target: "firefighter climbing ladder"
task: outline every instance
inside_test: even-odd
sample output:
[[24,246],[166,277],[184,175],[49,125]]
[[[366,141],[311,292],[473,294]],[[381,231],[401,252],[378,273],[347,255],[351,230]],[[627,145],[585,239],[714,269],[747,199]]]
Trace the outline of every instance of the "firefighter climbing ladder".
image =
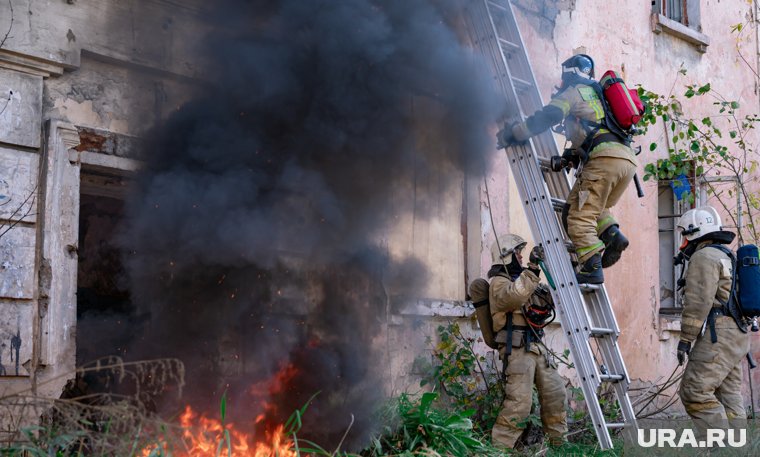
[[[630,380],[617,343],[619,329],[604,285],[577,284],[564,234],[558,216],[563,207],[570,188],[566,173],[553,173],[549,168],[549,158],[559,152],[553,134],[548,131],[532,138],[529,144],[508,148],[507,155],[535,241],[543,245],[546,253],[546,266],[554,282],[552,293],[560,318],[563,331],[568,339],[574,363],[601,448],[608,449],[613,447],[609,429],[624,428],[629,433],[634,433],[637,427],[635,415],[628,394]],[[543,104],[509,0],[473,0],[466,16],[468,29],[473,45],[491,64],[497,89],[505,95],[508,106],[519,108],[521,119],[541,108]],[[623,423],[606,423],[598,395],[602,383],[610,383],[617,397]]]

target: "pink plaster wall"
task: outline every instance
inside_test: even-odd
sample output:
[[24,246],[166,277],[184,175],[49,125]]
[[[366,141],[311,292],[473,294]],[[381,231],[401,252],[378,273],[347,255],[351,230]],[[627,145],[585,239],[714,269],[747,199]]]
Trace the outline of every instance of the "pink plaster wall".
[[[740,100],[744,113],[757,112],[760,105],[753,72],[736,53],[737,35],[730,32],[731,26],[747,19],[753,7],[744,0],[705,0],[701,2],[702,30],[711,41],[706,53],[701,53],[691,44],[665,33],[657,35],[651,30],[649,2],[609,2],[600,0],[544,1],[530,2],[515,0],[515,11],[544,100],[548,100],[559,80],[559,63],[574,53],[573,49],[584,46],[597,62],[597,77],[607,69],[622,70],[630,86],[638,84],[659,93],[683,93],[685,84],[710,82],[713,88],[728,98]],[[645,198],[638,200],[632,185],[614,211],[631,243],[621,262],[606,272],[607,285],[622,333],[620,343],[631,377],[653,382],[670,374],[675,367],[675,347],[678,341],[678,332],[663,329],[664,321],[658,314],[659,294],[657,211],[657,183],[644,182]],[[495,224],[508,229],[518,228],[529,234],[527,223],[515,220],[515,188],[510,189],[510,177],[503,154],[496,154],[488,182]],[[638,174],[643,177],[643,164],[656,160],[658,154],[649,152],[650,141],[663,141],[664,129],[658,125],[636,143],[643,146]],[[480,261],[485,271],[490,263],[488,249],[493,237],[487,216],[482,216],[483,250]],[[756,66],[757,36],[749,29],[740,44],[752,66]],[[693,117],[698,118],[713,112],[708,100],[702,99],[683,106]],[[561,11],[552,19],[541,5],[558,5]],[[760,338],[754,333],[752,339],[756,358],[760,359]],[[681,63],[688,73],[676,80]],[[760,368],[755,374],[754,385],[760,387]],[[486,208],[482,202],[483,215]]]

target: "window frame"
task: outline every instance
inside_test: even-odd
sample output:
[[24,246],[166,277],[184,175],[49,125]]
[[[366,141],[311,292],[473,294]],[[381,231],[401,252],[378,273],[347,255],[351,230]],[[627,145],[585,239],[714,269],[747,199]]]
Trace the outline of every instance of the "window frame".
[[[680,238],[676,232],[676,225],[678,220],[684,212],[697,206],[697,200],[701,192],[699,185],[700,181],[693,176],[688,177],[692,183],[696,183],[693,193],[695,197],[695,203],[691,203],[687,200],[677,200],[668,180],[658,182],[658,242],[662,233],[667,232],[672,233],[672,244],[670,244],[670,252],[665,254],[665,258],[669,259],[669,263],[665,265],[659,264],[659,277],[661,280],[663,269],[666,269],[671,277],[671,282],[673,289],[673,302],[668,306],[663,306],[662,293],[663,284],[660,282],[659,314],[666,315],[676,315],[681,313],[683,308],[682,295],[678,291],[677,284],[681,276],[683,265],[675,265],[674,258],[678,253],[680,246]],[[659,201],[660,191],[668,192],[673,195],[672,206],[666,208],[666,212],[661,212]],[[660,220],[670,220],[670,230],[664,230],[660,228]],[[659,259],[661,260],[663,256],[661,243],[658,243],[658,249]]]
[[651,16],[652,31],[656,34],[665,34],[677,37],[694,45],[700,53],[705,53],[710,43],[709,37],[702,33],[701,21],[700,0],[680,0],[682,10],[681,17],[677,19],[672,18],[666,7],[667,3],[672,0],[653,0]]
[[[662,5],[661,6],[658,11],[668,18],[689,27],[688,4],[689,0],[655,0]],[[673,11],[676,3],[680,4],[680,11],[678,15]]]
[[[688,179],[692,187],[691,194],[693,198],[691,202],[687,199],[677,200],[670,181],[658,181],[658,205],[657,209],[658,225],[658,258],[661,262],[662,256],[660,238],[663,231],[660,227],[660,219],[670,219],[670,224],[672,235],[671,255],[664,257],[670,261],[664,266],[660,263],[657,277],[662,280],[662,272],[664,267],[672,276],[671,278],[673,290],[673,303],[669,306],[663,306],[662,299],[662,282],[660,282],[659,308],[658,313],[662,315],[680,315],[683,308],[683,297],[678,291],[677,283],[682,276],[682,272],[685,265],[675,265],[674,259],[680,250],[681,241],[676,228],[677,221],[686,211],[706,204],[706,190],[704,184],[713,180],[703,175],[696,175],[696,164],[692,163],[691,170]],[[660,206],[660,193],[663,188],[672,195],[672,205],[663,212]]]
[[716,175],[712,176],[700,176],[699,179],[698,189],[699,193],[697,197],[698,206],[709,205],[710,196],[707,194],[711,189],[715,190],[715,185],[724,184],[733,184],[733,189],[736,206],[734,210],[736,213],[736,226],[728,225],[728,221],[724,218],[722,226],[727,229],[736,230],[737,233],[743,229],[743,206],[743,193],[737,176],[727,175]]

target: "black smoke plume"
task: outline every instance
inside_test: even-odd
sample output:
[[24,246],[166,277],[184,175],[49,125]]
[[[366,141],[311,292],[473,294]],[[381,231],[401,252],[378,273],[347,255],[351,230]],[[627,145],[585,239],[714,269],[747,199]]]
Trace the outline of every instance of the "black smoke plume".
[[305,417],[304,434],[327,446],[338,443],[353,413],[356,419],[347,444],[354,449],[362,445],[372,430],[371,413],[383,391],[382,334],[393,295],[413,296],[428,276],[420,261],[390,257],[383,241],[397,216],[414,209],[416,218],[426,216],[424,200],[444,196],[409,194],[416,173],[439,173],[459,193],[460,180],[442,170],[480,175],[494,142],[488,130],[497,116],[496,100],[480,66],[450,27],[460,13],[454,4],[416,0],[293,0],[250,2],[234,1],[212,2],[218,7],[208,15],[212,30],[200,52],[210,65],[210,85],[153,131],[145,151],[147,165],[127,206],[126,241],[132,298],[152,318],[132,353],[178,356],[185,361],[188,375],[187,401],[214,411],[222,390],[228,389],[231,411],[249,420],[262,411],[267,415],[261,426],[276,424],[320,391]]

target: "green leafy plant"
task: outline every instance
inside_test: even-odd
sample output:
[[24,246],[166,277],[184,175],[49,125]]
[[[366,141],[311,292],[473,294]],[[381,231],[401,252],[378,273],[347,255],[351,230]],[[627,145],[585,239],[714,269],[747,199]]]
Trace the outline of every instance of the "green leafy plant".
[[218,444],[216,453],[216,457],[220,457],[225,446],[226,446],[227,453],[228,457],[232,457],[232,450],[231,439],[229,429],[225,425],[227,402],[227,394],[226,389],[221,397],[220,404],[220,415],[221,421],[223,428],[223,437],[221,437]]
[[476,429],[484,433],[490,431],[495,421],[504,396],[503,384],[500,382],[501,372],[494,359],[489,360],[483,355],[476,352],[473,347],[475,340],[462,334],[461,329],[456,322],[450,322],[446,325],[442,325],[437,328],[438,342],[433,349],[434,365],[428,376],[421,381],[421,386],[432,384],[441,389],[451,404],[453,410],[475,410],[473,418]]
[[[667,154],[663,157],[645,165],[644,181],[652,179],[673,182],[676,191],[684,176],[694,185],[697,178],[706,186],[708,192],[724,209],[735,227],[742,227],[738,234],[742,243],[746,238],[757,244],[758,238],[755,221],[760,205],[760,195],[752,191],[753,183],[757,183],[758,157],[756,147],[750,140],[760,118],[756,115],[739,114],[740,103],[721,95],[708,83],[686,85],[681,98],[672,94],[665,96],[638,87],[639,96],[647,105],[647,111],[643,119],[643,128],[648,129],[659,123],[665,126],[665,135],[648,146],[650,151],[666,150]],[[714,111],[711,115],[695,118],[684,112],[684,100],[699,99],[701,106],[712,106]],[[727,178],[731,183],[735,183],[736,189],[721,189],[713,183],[714,179],[703,179],[711,176]],[[695,196],[690,193],[685,196],[692,204]],[[746,224],[740,224],[739,217],[748,219]],[[685,70],[681,69],[679,74],[685,74]]]
[[[585,406],[585,397],[583,391],[580,387],[571,386],[569,389],[570,395],[570,400],[581,407],[573,409],[571,404],[571,408],[568,412],[569,431],[568,436],[573,443],[594,446],[598,445],[597,437],[594,430],[594,426],[588,411]],[[605,418],[605,422],[609,423],[622,422],[622,414],[614,390],[610,387],[598,393],[599,403]]]
[[376,439],[368,450],[367,456],[404,455],[416,455],[422,451],[422,455],[439,456],[445,455],[460,456],[486,455],[496,452],[481,441],[474,430],[471,418],[476,411],[472,409],[454,413],[433,406],[439,395],[433,392],[426,392],[416,401],[404,393],[399,397],[397,403],[400,425],[395,432]]
[[[464,335],[456,322],[450,322],[437,328],[438,343],[433,348],[434,365],[426,378],[422,380],[421,385],[434,385],[443,392],[442,399],[448,401],[450,409],[457,411],[473,409],[477,412],[472,416],[475,429],[484,436],[489,435],[504,399],[504,389],[500,364],[495,357],[489,359],[474,350],[475,339]],[[530,445],[542,442],[538,395],[534,385],[532,397],[531,413],[517,424],[527,429],[520,443]],[[569,349],[565,349],[561,354],[551,353],[557,362],[572,368]],[[591,426],[584,429],[595,441],[595,436]],[[568,412],[572,418],[573,411]]]

